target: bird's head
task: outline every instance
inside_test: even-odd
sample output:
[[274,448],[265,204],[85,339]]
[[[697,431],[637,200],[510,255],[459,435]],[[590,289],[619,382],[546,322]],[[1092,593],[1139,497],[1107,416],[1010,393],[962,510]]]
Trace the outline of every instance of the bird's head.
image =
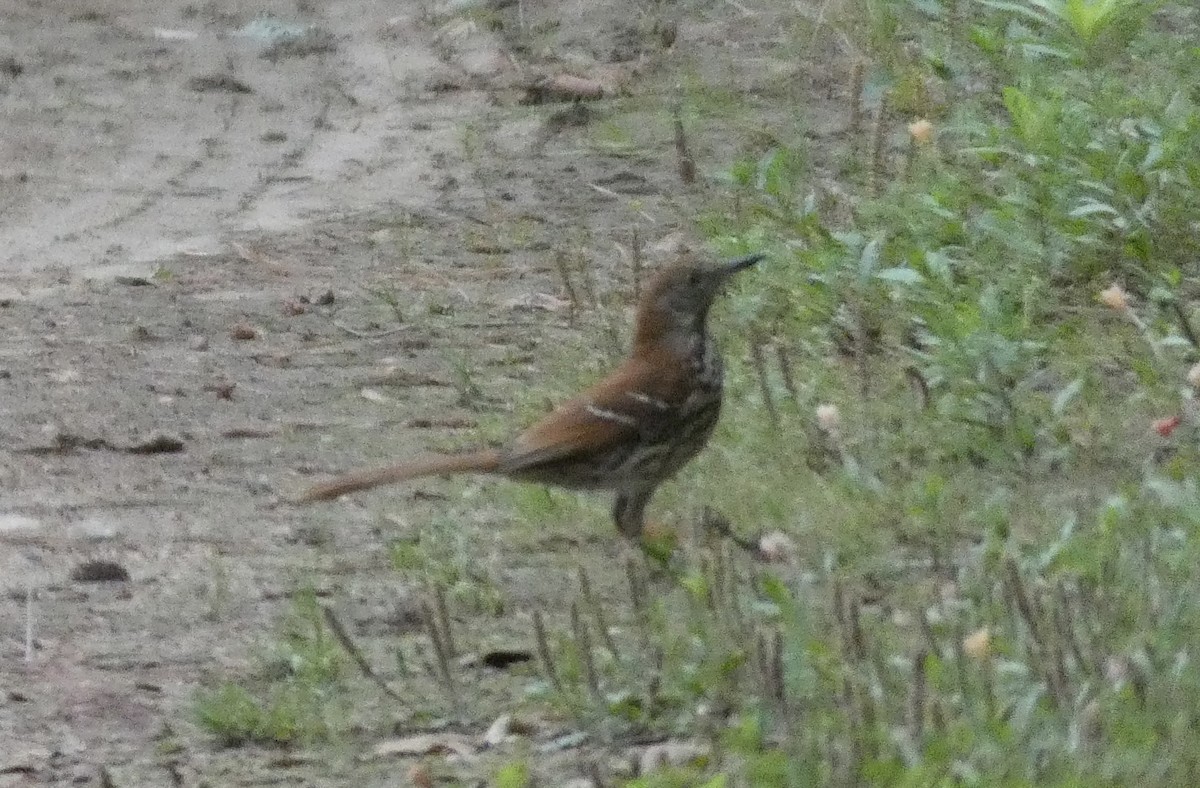
[[698,332],[703,335],[709,309],[728,281],[738,272],[750,267],[765,258],[764,254],[756,253],[718,264],[714,264],[688,255],[658,273],[647,283],[639,302],[634,344],[659,341],[672,336],[686,336]]

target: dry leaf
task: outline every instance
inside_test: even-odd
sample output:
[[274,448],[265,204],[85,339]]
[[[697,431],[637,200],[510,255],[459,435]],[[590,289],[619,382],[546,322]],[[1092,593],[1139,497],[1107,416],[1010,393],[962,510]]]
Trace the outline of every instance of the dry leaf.
[[968,656],[974,659],[981,660],[985,659],[990,655],[991,647],[991,636],[989,627],[982,627],[963,639],[963,652]]
[[408,757],[427,755],[451,755],[467,758],[474,757],[475,748],[466,737],[452,733],[427,733],[385,740],[378,743],[372,748],[371,755],[375,758]]
[[377,403],[388,403],[392,401],[389,397],[374,389],[368,388],[364,388],[360,391],[360,395],[366,400]]
[[490,725],[483,738],[484,743],[490,747],[494,747],[499,745],[511,737],[511,732],[512,716],[508,714],[504,714],[499,717]]

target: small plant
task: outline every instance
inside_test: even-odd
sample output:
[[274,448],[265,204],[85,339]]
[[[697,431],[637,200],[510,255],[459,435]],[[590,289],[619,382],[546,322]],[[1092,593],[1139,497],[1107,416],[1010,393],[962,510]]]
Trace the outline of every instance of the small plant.
[[214,689],[201,691],[196,697],[194,710],[198,723],[226,746],[238,746],[249,743],[304,744],[330,736],[336,719],[343,714],[336,690],[341,680],[343,657],[336,640],[328,632],[315,595],[307,591],[299,595],[282,624],[279,639],[268,647],[257,675],[244,683],[224,680]]
[[393,285],[368,288],[367,292],[380,303],[384,305],[391,311],[392,315],[397,323],[402,325],[406,322],[404,311],[401,305],[401,298],[398,289]]
[[[716,245],[769,247],[782,262],[763,271],[764,286],[736,293],[727,310],[745,352],[731,364],[731,397],[758,406],[729,412],[709,455],[688,471],[713,482],[699,487],[742,530],[778,526],[806,546],[796,565],[762,568],[684,540],[667,562],[680,587],[651,595],[633,578],[629,613],[594,624],[584,592],[571,609],[537,618],[547,691],[590,729],[702,738],[707,758],[638,775],[635,785],[1039,784],[1187,782],[1199,745],[1192,719],[1200,688],[1183,666],[1195,660],[1200,453],[1195,450],[1198,279],[1182,261],[1196,259],[1195,212],[1200,185],[1200,108],[1191,92],[1200,64],[1179,33],[1196,29],[1195,11],[1180,4],[1061,0],[908,3],[881,1],[845,5],[843,19],[874,61],[847,67],[848,116],[857,138],[830,146],[852,182],[835,201],[817,193],[806,144],[784,138],[734,162],[728,180],[734,194],[701,221]],[[698,503],[667,490],[658,505],[679,510]],[[908,130],[905,166],[898,167],[893,143]],[[874,124],[864,95],[884,97]]]

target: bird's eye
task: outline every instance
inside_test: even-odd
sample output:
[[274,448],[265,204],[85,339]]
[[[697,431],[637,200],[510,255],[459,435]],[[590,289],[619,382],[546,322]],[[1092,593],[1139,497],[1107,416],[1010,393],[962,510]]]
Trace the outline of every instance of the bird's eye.
[[691,286],[697,287],[701,284],[702,278],[699,272],[693,270],[688,277],[688,281]]

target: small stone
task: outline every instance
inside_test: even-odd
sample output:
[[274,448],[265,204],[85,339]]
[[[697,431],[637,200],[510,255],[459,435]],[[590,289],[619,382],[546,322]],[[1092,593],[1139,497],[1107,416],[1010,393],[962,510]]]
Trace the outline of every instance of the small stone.
[[95,542],[115,539],[118,531],[111,521],[100,518],[88,518],[72,524],[68,527],[68,533],[74,537]]
[[335,295],[331,288],[315,299],[315,303],[320,306],[328,306],[334,304],[335,300]]
[[0,513],[0,533],[8,533],[22,531],[33,531],[42,528],[42,523],[37,519],[14,513]]
[[188,348],[193,351],[200,352],[205,351],[209,349],[209,341],[207,337],[202,335],[194,335],[188,339]]

